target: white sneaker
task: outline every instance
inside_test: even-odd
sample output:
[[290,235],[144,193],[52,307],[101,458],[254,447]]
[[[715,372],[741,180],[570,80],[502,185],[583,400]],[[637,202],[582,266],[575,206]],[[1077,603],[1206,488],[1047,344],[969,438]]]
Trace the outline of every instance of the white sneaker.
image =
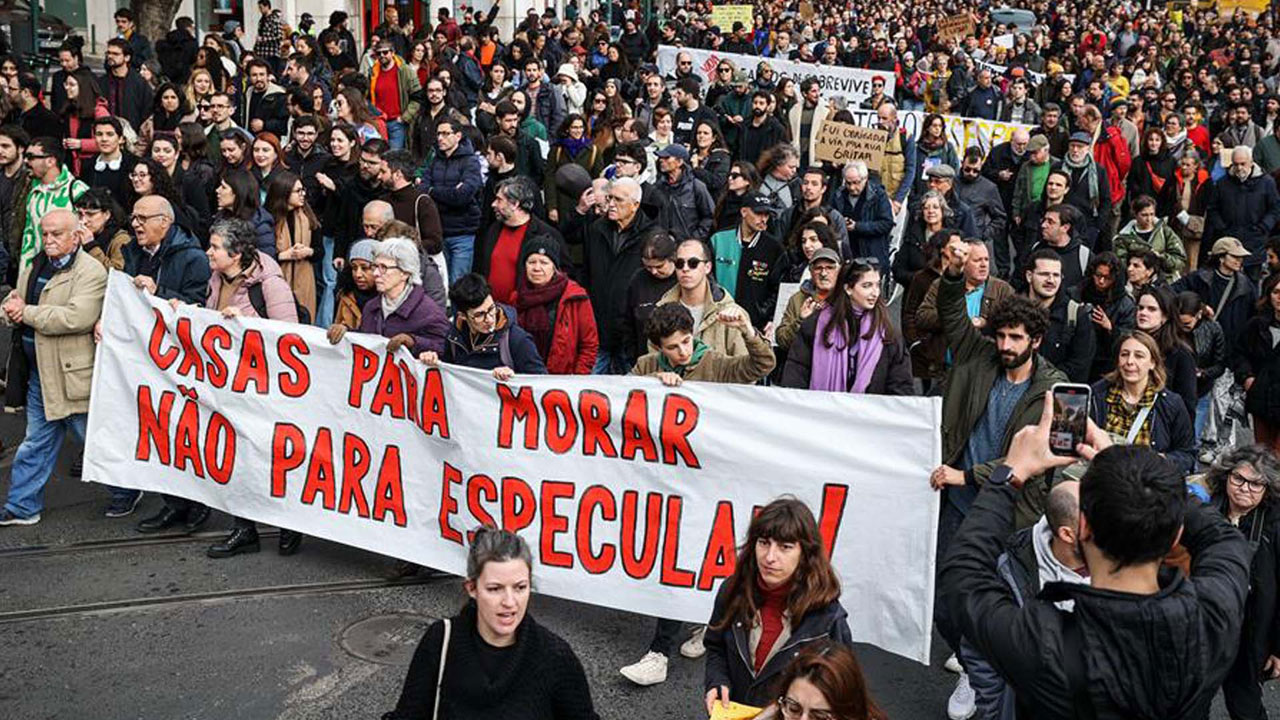
[[956,655],[953,654],[948,657],[943,666],[946,671],[958,674],[965,672],[962,666],[959,662]]
[[662,683],[667,679],[668,658],[660,653],[649,651],[640,661],[620,669],[620,673],[635,684],[642,686],[648,686]]
[[948,701],[947,712],[950,720],[966,720],[974,715],[976,711],[976,695],[970,686],[967,674],[962,672],[955,688]]
[[696,628],[689,639],[682,643],[679,650],[683,657],[694,659],[702,657],[705,653],[704,638],[707,627],[704,625]]

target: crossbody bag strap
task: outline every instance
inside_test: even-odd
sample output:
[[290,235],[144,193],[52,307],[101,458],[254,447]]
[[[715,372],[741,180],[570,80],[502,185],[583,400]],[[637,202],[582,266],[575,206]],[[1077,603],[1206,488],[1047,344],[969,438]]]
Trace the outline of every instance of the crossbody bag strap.
[[450,641],[451,633],[451,620],[447,618],[443,619],[444,627],[444,631],[440,655],[436,692],[432,716],[433,720],[438,720],[440,702],[443,686],[443,680]]
[[1131,445],[1139,433],[1143,424],[1146,420],[1154,404],[1143,406],[1139,411],[1132,424],[1126,436],[1126,443]]

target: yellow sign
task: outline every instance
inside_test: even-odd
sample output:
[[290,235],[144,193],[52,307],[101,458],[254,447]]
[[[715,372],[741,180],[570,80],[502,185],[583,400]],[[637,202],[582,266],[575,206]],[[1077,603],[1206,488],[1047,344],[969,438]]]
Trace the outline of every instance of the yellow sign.
[[856,160],[863,160],[869,168],[880,168],[888,136],[887,131],[877,127],[863,127],[847,123],[827,121],[819,128],[815,154],[816,159],[841,165]]
[[720,5],[713,7],[711,17],[712,24],[720,28],[722,32],[729,32],[735,22],[742,22],[745,27],[753,28],[753,5]]
[[710,720],[749,720],[756,717],[763,709],[749,706],[730,701],[729,707],[725,707],[721,702],[717,701],[713,706],[712,712],[710,716]]

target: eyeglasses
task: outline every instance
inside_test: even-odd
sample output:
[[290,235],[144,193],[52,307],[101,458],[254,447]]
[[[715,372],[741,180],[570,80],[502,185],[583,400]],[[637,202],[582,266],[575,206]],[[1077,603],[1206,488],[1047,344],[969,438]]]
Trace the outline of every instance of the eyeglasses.
[[144,225],[152,219],[166,216],[162,214],[149,214],[151,215],[136,214],[136,213],[130,216],[130,222],[134,225]]
[[375,262],[372,266],[372,272],[375,274],[391,272],[400,270],[398,266],[394,264],[379,263]]
[[48,159],[53,156],[46,154],[39,154],[27,152],[25,156],[27,159],[32,160]]
[[499,307],[495,304],[491,304],[488,308],[469,311],[466,314],[468,318],[476,321],[480,321],[495,318]]
[[816,709],[810,708],[806,708],[798,702],[784,695],[778,698],[778,705],[784,718],[788,720],[797,720],[804,715],[807,710],[807,715],[810,720],[837,720],[837,717],[833,711]]
[[1241,474],[1236,470],[1232,470],[1228,476],[1232,484],[1237,487],[1246,487],[1251,492],[1261,492],[1267,488],[1268,484],[1265,478],[1257,479],[1248,478]]
[[707,261],[697,257],[690,258],[678,258],[673,261],[674,265],[677,270],[684,270],[686,267],[691,270],[697,269],[701,264]]
[[388,57],[394,55],[393,51],[389,50],[382,50],[377,53],[380,57]]

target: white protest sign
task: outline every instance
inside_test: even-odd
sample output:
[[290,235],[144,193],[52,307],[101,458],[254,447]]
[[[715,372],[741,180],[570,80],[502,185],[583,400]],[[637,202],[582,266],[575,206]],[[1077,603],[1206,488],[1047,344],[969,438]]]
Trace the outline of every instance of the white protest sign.
[[675,71],[677,52],[687,52],[691,55],[695,72],[700,73],[704,83],[713,80],[714,69],[719,61],[728,60],[753,78],[759,61],[768,61],[778,80],[789,77],[798,83],[811,76],[817,77],[825,97],[844,98],[852,108],[872,94],[872,79],[878,77],[885,80],[884,93],[892,98],[896,81],[894,73],[857,68],[796,62],[778,58],[766,58],[716,51],[660,45],[657,52],[657,65],[664,76]]
[[[969,146],[979,146],[985,155],[996,145],[1009,140],[1016,129],[1021,128],[1030,131],[1035,126],[1018,123],[1009,123],[991,120],[950,115],[943,115],[947,137],[955,146],[961,157]],[[918,111],[900,111],[898,115],[900,124],[913,139],[919,140],[926,112]],[[855,124],[865,127],[876,127],[879,122],[877,112],[869,110],[850,110]]]
[[329,344],[322,329],[250,318],[224,319],[217,313],[185,306],[178,310],[133,288],[127,276],[112,271],[96,359],[85,459],[84,479],[187,498],[236,515],[459,574],[464,571],[466,532],[488,521],[521,533],[533,548],[538,589],[548,594],[597,605],[706,623],[719,582],[731,572],[754,508],[788,493],[812,507],[841,583],[854,638],[927,664],[930,652],[938,497],[924,480],[940,460],[940,399],[868,396],[692,382],[669,389],[653,378],[581,376],[518,376],[502,384],[486,372],[450,366],[428,368],[403,351],[388,355],[385,338],[351,333],[338,345]]

